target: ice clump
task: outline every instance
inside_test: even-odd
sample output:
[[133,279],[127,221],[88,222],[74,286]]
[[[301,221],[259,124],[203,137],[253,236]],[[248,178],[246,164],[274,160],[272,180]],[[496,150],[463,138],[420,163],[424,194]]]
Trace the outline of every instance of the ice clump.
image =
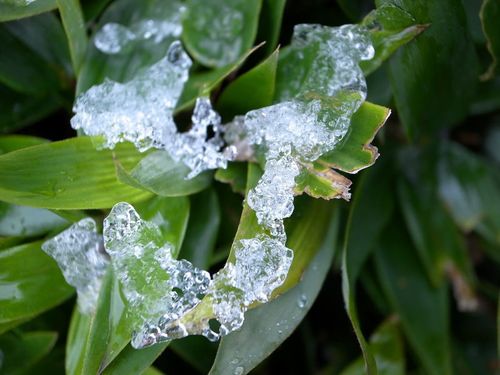
[[172,21],[157,20],[151,19],[138,22],[127,27],[117,23],[107,23],[98,31],[94,39],[94,45],[102,52],[109,54],[117,54],[127,49],[133,42],[145,40],[151,40],[155,43],[159,43],[169,37],[178,38],[182,32],[182,27],[179,19]]
[[248,193],[248,204],[256,213],[259,223],[270,229],[272,233],[281,233],[275,229],[282,227],[282,220],[292,215],[295,180],[303,164],[313,162],[323,154],[335,148],[348,132],[351,118],[366,98],[366,82],[358,62],[373,58],[374,50],[367,32],[364,28],[356,25],[346,25],[335,28],[317,25],[296,25],[290,49],[300,59],[305,59],[307,54],[315,54],[310,67],[303,75],[294,80],[297,84],[287,91],[283,91],[280,99],[285,101],[263,108],[248,112],[243,119],[238,121],[243,124],[249,143],[264,150],[266,161],[264,172],[256,187]]
[[95,220],[89,218],[85,218],[76,223],[50,240],[42,244],[42,249],[49,255],[56,260],[67,282],[76,288],[78,296],[78,304],[82,313],[90,313],[95,310],[103,277],[109,264],[109,260],[103,248],[103,240],[101,235],[97,233]]
[[[198,269],[186,260],[177,260],[172,257],[173,245],[163,240],[159,228],[153,223],[142,220],[133,207],[127,203],[119,203],[114,206],[109,215],[104,221],[104,238],[106,250],[110,255],[112,264],[122,287],[122,291],[129,304],[129,312],[133,318],[134,324],[140,328],[135,331],[132,343],[135,347],[144,347],[160,341],[167,334],[160,329],[171,321],[177,319],[187,311],[196,305],[208,290],[210,279],[208,272]],[[182,337],[182,329],[177,337]]]
[[174,160],[182,162],[192,170],[186,178],[191,178],[208,169],[225,168],[228,161],[233,159],[236,150],[231,146],[225,147],[225,142],[222,136],[223,130],[219,114],[213,110],[210,100],[206,97],[197,98],[192,118],[192,127],[185,133],[178,132],[173,117],[173,112],[188,76],[191,61],[179,42],[174,42],[169,49],[166,57],[141,73],[129,82],[121,83],[106,80],[103,84],[94,86],[78,98],[74,107],[75,116],[71,119],[71,124],[74,129],[81,129],[87,136],[104,136],[104,148],[114,148],[116,144],[125,141],[131,141],[141,152],[152,148],[165,149]]
[[94,44],[101,52],[109,54],[117,54],[126,51],[137,43],[150,41],[156,45],[169,38],[178,38],[182,32],[182,16],[186,9],[184,5],[177,1],[157,1],[149,4],[145,14],[142,15],[143,19],[133,18],[128,27],[114,22],[106,23],[96,34],[94,40]]
[[108,80],[101,84],[94,86],[78,97],[73,109],[75,114],[70,123],[74,129],[81,129],[86,135],[95,136],[105,136],[103,147],[112,148],[118,143],[125,141],[131,141],[141,152],[153,147],[162,148],[170,137],[177,131],[173,118],[173,110],[181,93],[188,76],[188,71],[192,63],[179,42],[173,42],[164,58],[139,74],[129,82],[121,83]]
[[224,147],[224,140],[222,136],[223,130],[219,114],[213,110],[209,98],[205,97],[201,97],[197,99],[192,117],[192,126],[190,130],[184,133],[180,133],[175,137],[172,145],[166,149],[175,160],[180,160],[192,170],[186,178],[191,178],[208,169],[226,168],[228,160],[234,159],[235,150],[233,146]]

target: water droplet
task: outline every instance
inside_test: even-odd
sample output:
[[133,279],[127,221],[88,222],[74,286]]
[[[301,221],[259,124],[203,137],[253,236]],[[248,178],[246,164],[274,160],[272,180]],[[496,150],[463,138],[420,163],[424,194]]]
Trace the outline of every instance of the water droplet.
[[306,307],[307,305],[308,300],[306,295],[302,293],[298,299],[297,303],[298,307],[302,309]]
[[244,371],[244,368],[240,366],[236,367],[234,371],[234,375],[243,375]]

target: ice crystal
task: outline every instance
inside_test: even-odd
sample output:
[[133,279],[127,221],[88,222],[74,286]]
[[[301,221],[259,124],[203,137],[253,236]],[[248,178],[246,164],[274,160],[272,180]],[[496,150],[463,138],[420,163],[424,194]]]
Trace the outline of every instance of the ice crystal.
[[117,23],[107,23],[98,31],[94,39],[95,46],[102,52],[109,54],[119,54],[138,41],[150,40],[154,43],[159,43],[169,37],[178,38],[182,31],[182,26],[179,17],[171,21],[150,19],[137,22],[128,27],[122,25]]
[[364,29],[356,25],[346,25],[335,28],[317,25],[296,25],[290,49],[302,59],[308,54],[314,53],[310,69],[299,79],[295,79],[289,91],[285,91],[281,97],[287,101],[246,113],[243,124],[249,143],[264,150],[266,161],[264,174],[254,189],[248,193],[248,205],[255,210],[259,222],[273,231],[282,226],[279,222],[293,213],[293,191],[295,178],[300,172],[300,164],[312,162],[325,153],[335,148],[347,133],[350,125],[350,118],[366,98],[366,83],[359,62],[373,57],[374,51],[367,33]]
[[171,155],[176,160],[181,160],[192,170],[187,178],[191,178],[208,169],[227,168],[227,160],[233,160],[235,152],[234,148],[230,146],[224,149],[224,140],[222,136],[223,130],[219,114],[213,110],[210,101],[207,97],[202,97],[197,99],[192,118],[192,125],[190,130],[184,133],[180,133],[174,139],[172,146],[167,148]]
[[139,150],[144,151],[153,147],[162,148],[170,137],[177,131],[173,118],[173,110],[188,77],[188,71],[192,63],[179,42],[173,42],[164,58],[139,74],[129,82],[121,83],[108,80],[101,84],[93,87],[77,98],[74,108],[75,116],[70,120],[73,128],[82,130],[85,134],[93,136],[104,136],[104,147],[113,148],[117,143],[125,141],[133,142]]
[[182,162],[192,170],[187,178],[191,178],[208,169],[225,168],[228,160],[232,160],[236,152],[233,146],[226,147],[222,136],[223,130],[219,114],[214,111],[208,98],[202,97],[197,99],[192,118],[192,127],[186,132],[182,133],[178,131],[173,119],[173,111],[187,79],[191,61],[178,42],[174,42],[169,49],[166,57],[141,73],[129,82],[120,83],[107,80],[103,84],[93,87],[78,98],[74,107],[75,115],[71,121],[73,128],[83,130],[86,135],[104,136],[103,147],[112,148],[119,142],[130,141],[141,151],[153,148],[165,149],[174,160]]
[[90,218],[85,218],[80,221],[50,240],[42,244],[42,249],[49,255],[56,260],[67,282],[76,288],[78,296],[78,304],[82,313],[89,313],[95,310],[100,288],[102,283],[102,279],[106,271],[109,261],[102,247],[102,236],[96,232],[96,224],[94,220]]
[[126,203],[118,203],[113,208],[104,222],[104,239],[106,249],[110,255],[113,267],[121,284],[123,293],[129,305],[129,311],[137,328],[132,343],[135,347],[143,347],[159,341],[167,334],[160,329],[169,322],[178,318],[188,310],[198,303],[208,289],[210,278],[208,273],[198,269],[186,260],[177,260],[172,257],[173,245],[163,240],[159,228],[153,223],[142,220],[133,207]]

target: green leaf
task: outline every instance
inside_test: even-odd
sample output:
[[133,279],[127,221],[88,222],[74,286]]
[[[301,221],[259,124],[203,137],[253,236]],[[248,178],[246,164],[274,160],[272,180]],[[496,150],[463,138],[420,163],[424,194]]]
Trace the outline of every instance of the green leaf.
[[161,196],[180,196],[189,195],[200,191],[208,187],[212,179],[212,173],[206,172],[188,180],[187,176],[191,171],[187,166],[180,161],[174,161],[167,151],[159,150],[151,153],[145,157],[129,172],[120,165],[117,165],[117,173],[120,181],[133,187],[147,190]]
[[337,0],[336,2],[343,12],[347,15],[351,21],[358,22],[362,17],[362,16],[372,9],[372,5],[370,1],[362,0]]
[[41,13],[50,11],[56,8],[56,0],[37,0],[28,5],[24,6],[19,6],[8,4],[0,3],[0,22],[18,19],[33,16]]
[[0,200],[12,203],[37,207],[60,209],[85,209],[110,207],[120,201],[136,202],[146,199],[151,194],[133,188],[118,181],[115,175],[115,164],[112,159],[117,158],[124,167],[129,167],[137,162],[141,156],[137,150],[130,144],[119,145],[114,151],[107,150],[97,151],[90,137],[78,137],[56,142],[39,145],[16,151],[0,156]]
[[339,146],[332,151],[321,156],[319,162],[329,167],[350,173],[355,173],[373,164],[379,155],[377,148],[370,144],[378,130],[383,126],[390,114],[390,109],[367,102],[366,101],[352,117],[350,131]]
[[25,374],[34,365],[38,362],[51,351],[55,344],[57,339],[57,332],[41,332],[31,332],[20,335],[11,334],[7,334],[0,337],[0,349],[3,355],[2,370],[3,375],[15,375]]
[[[332,210],[332,206],[321,201],[305,197],[295,199],[295,207],[294,216],[288,220],[286,228],[288,236],[287,246],[294,251],[294,258],[285,282],[273,292],[272,299],[276,298],[297,284],[300,280],[306,268],[319,249],[328,225]],[[240,239],[252,238],[265,231],[258,223],[255,213],[245,202],[240,221],[229,256],[228,261],[233,262],[235,257],[234,250]],[[213,318],[213,312],[211,308],[209,297],[203,299],[198,305],[178,320],[184,324],[195,324],[201,320],[209,320]],[[249,164],[247,190],[255,186],[261,174],[259,167],[254,164]],[[258,302],[250,307],[258,307]]]
[[56,263],[41,250],[41,242],[35,242],[0,251],[0,273],[1,277],[0,288],[0,324],[16,320],[33,317],[60,304],[72,295],[75,290],[67,285]]
[[218,105],[226,118],[230,119],[237,115],[243,115],[253,109],[264,107],[272,104],[274,96],[275,82],[279,51],[277,50],[258,65],[239,77],[234,81],[230,83],[219,98]]
[[103,281],[99,295],[98,303],[95,313],[90,315],[86,315],[79,312],[77,307],[74,311],[70,326],[67,345],[66,368],[67,373],[71,375],[78,374],[90,375],[99,373],[104,356],[111,327],[108,320],[110,313],[110,302],[113,292],[113,284],[114,280],[112,268],[110,267]]
[[468,31],[463,5],[460,0],[444,0],[440,1],[428,0],[419,1],[407,0],[378,0],[376,5],[394,4],[413,16],[420,25],[431,24],[428,30],[411,43],[401,48],[391,60],[390,67],[391,79],[397,110],[402,123],[411,139],[417,139],[423,136],[430,136],[441,129],[452,126],[463,119],[467,112],[468,106],[473,95],[478,73],[477,59],[472,41]]
[[465,231],[475,230],[491,243],[500,244],[500,177],[497,169],[486,161],[470,152],[458,144],[448,143],[444,148],[443,152],[439,160],[439,195],[457,224]]
[[0,155],[20,149],[41,144],[48,142],[46,139],[32,136],[20,135],[7,135],[5,136],[0,136]]
[[321,248],[313,258],[302,276],[301,280],[292,288],[276,299],[246,313],[244,325],[238,330],[223,338],[220,344],[210,375],[220,375],[247,374],[280,346],[283,341],[290,336],[303,319],[313,304],[320,290],[330,268],[333,257],[336,250],[339,218],[339,213],[337,209],[329,225],[328,231],[320,241],[322,243]]
[[[6,25],[0,23],[0,38],[3,42],[0,46],[0,82],[13,90],[27,94],[34,94],[39,96],[55,92],[61,87],[60,77],[60,73],[34,49],[18,36],[11,32]],[[40,26],[39,32],[47,38],[51,38],[52,34],[45,32]]]
[[198,96],[207,95],[224,81],[229,75],[234,74],[250,55],[260,48],[263,44],[262,43],[248,50],[234,63],[229,64],[223,67],[207,71],[195,72],[190,73],[189,78],[185,85],[176,107],[175,111],[178,112],[182,111],[192,106]]
[[377,165],[364,173],[357,183],[353,201],[350,206],[349,218],[347,224],[342,261],[342,288],[345,307],[363,354],[366,365],[366,373],[376,375],[377,371],[373,356],[365,340],[358,317],[356,302],[356,284],[362,268],[378,240],[382,231],[391,217],[394,207],[392,187],[393,172],[391,167],[387,162]]
[[164,342],[153,346],[138,350],[133,348],[129,344],[109,366],[105,368],[102,374],[105,375],[135,375],[140,374],[151,366],[156,359],[168,346],[170,342]]
[[199,336],[190,336],[171,342],[169,347],[172,351],[195,369],[202,374],[206,374],[209,372],[217,352],[218,344],[208,341],[205,337]]
[[397,49],[409,42],[426,29],[429,25],[416,25],[415,19],[408,13],[402,9],[392,4],[384,4],[366,16],[362,23],[371,28],[370,34],[375,51],[375,55],[371,60],[365,61],[361,61],[360,65],[366,76],[380,67],[384,61],[388,59]]
[[52,93],[34,96],[17,92],[0,83],[0,134],[10,132],[32,124],[38,121],[53,112],[61,106],[61,99]]
[[446,375],[451,374],[451,365],[448,294],[446,284],[437,288],[432,286],[428,280],[419,262],[417,255],[404,231],[393,229],[398,227],[398,222],[394,221],[391,226],[387,228],[380,242],[380,246],[375,253],[375,261],[379,278],[386,294],[393,308],[399,315],[403,329],[410,344],[421,362],[426,374],[433,375]]
[[[405,369],[405,360],[402,339],[399,330],[397,319],[392,318],[388,320],[378,327],[374,333],[370,338],[369,346],[377,364],[378,374],[383,375],[402,375],[406,374]],[[341,375],[360,375],[365,373],[363,359],[359,358],[347,368],[342,371]]]
[[83,58],[84,58],[87,46],[87,35],[85,25],[81,8],[78,0],[57,0],[58,9],[62,20],[68,41],[73,68],[76,76],[78,76]]
[[[127,312],[126,302],[122,298],[118,281],[111,273],[103,284],[96,313],[90,316],[82,315],[77,309],[73,314],[67,346],[67,372],[71,374],[95,374],[97,370],[106,368],[121,352],[126,346],[130,340],[134,326],[133,318]],[[161,231],[161,241],[173,243],[177,250],[181,247],[187,225],[189,214],[189,201],[186,197],[170,198],[155,197],[149,200],[136,205],[137,210],[143,219],[155,223]]]
[[191,196],[191,210],[185,240],[181,249],[180,258],[189,260],[195,266],[202,269],[208,269],[210,265],[210,260],[214,251],[221,220],[221,216],[218,198],[216,192],[212,189],[208,189],[200,193]]
[[264,54],[270,54],[277,47],[280,35],[282,25],[282,21],[286,3],[286,0],[263,0],[262,5],[262,9],[260,14],[260,18],[258,34],[258,40],[262,40],[265,41]]
[[68,222],[59,216],[48,210],[37,208],[7,204],[3,202],[0,202],[0,236],[22,236],[31,237],[41,235],[55,229],[65,226]]
[[328,200],[336,198],[342,198],[346,200],[350,200],[349,188],[351,184],[350,180],[333,170],[318,163],[314,165],[305,165],[298,176],[295,178],[296,185],[294,189],[295,194],[298,195],[305,193],[314,198],[320,198]]
[[247,170],[248,164],[245,162],[229,162],[226,169],[218,169],[215,174],[215,179],[220,182],[227,183],[230,185],[232,190],[236,193],[245,194],[247,179]]
[[500,70],[499,62],[500,60],[500,29],[498,28],[497,21],[500,16],[500,5],[498,1],[490,0],[484,0],[480,10],[480,16],[482,28],[487,40],[487,48],[492,57],[492,61],[486,72],[481,77],[481,79],[486,80],[493,78]]
[[210,67],[220,67],[235,62],[252,46],[256,36],[262,0],[227,0],[223,2],[216,0],[188,0],[187,9],[183,24],[183,41],[190,54],[199,62]]
[[[165,38],[161,43],[141,43],[118,54],[106,54],[96,49],[93,38],[89,43],[77,82],[76,94],[80,94],[94,85],[102,83],[105,78],[120,82],[128,81],[136,75],[139,70],[155,63],[165,56],[169,45],[173,42],[174,38]],[[157,14],[160,7],[172,9],[171,3],[175,8],[175,3],[161,0],[140,1],[132,0],[119,0],[113,2],[106,10],[100,18],[95,30],[99,30],[107,23],[113,22],[128,27],[139,20],[154,19],[161,20],[161,15]]]
[[[45,13],[40,15],[16,21],[9,22],[4,24],[5,28],[15,37],[21,42],[28,47],[54,68],[56,68],[58,73],[61,77],[69,80],[72,74],[70,56],[66,41],[65,33],[60,21],[54,13]],[[70,85],[70,82],[65,83],[65,87]]]

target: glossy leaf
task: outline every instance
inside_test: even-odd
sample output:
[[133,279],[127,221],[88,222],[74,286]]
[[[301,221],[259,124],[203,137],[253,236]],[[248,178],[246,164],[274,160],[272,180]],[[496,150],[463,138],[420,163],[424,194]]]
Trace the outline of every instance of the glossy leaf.
[[192,106],[198,96],[207,95],[221,84],[229,75],[234,74],[245,61],[251,55],[263,45],[262,43],[248,50],[235,62],[222,67],[207,71],[197,72],[191,73],[189,78],[185,85],[176,107],[175,111],[179,112]]
[[319,162],[329,167],[350,173],[355,173],[373,164],[379,155],[376,147],[370,144],[378,130],[383,126],[390,114],[390,109],[367,102],[365,102],[353,116],[351,120],[351,126],[350,131],[341,144],[332,151],[322,156],[319,160]]
[[263,0],[258,32],[258,39],[262,40],[266,43],[264,49],[265,53],[269,54],[277,47],[281,30],[284,11],[285,10],[286,0]]
[[172,159],[167,151],[160,150],[153,152],[146,156],[129,172],[119,164],[117,167],[118,178],[124,183],[134,187],[144,189],[162,196],[180,196],[189,195],[200,191],[204,189],[210,184],[212,177],[211,172],[205,172],[193,178],[189,179],[187,177],[191,170],[184,164],[180,161],[177,162]]
[[73,68],[76,76],[78,76],[81,64],[85,55],[87,44],[87,38],[85,25],[81,8],[78,0],[57,0],[58,9],[62,20],[68,41]]
[[109,366],[105,368],[102,374],[105,375],[133,375],[140,374],[151,366],[156,359],[168,346],[170,342],[165,342],[139,350],[132,348],[129,344]]
[[108,319],[110,312],[110,302],[113,292],[113,273],[110,267],[103,281],[99,295],[98,303],[94,314],[86,315],[75,309],[70,326],[67,347],[66,370],[69,375],[78,374],[95,374],[99,373],[103,359],[106,354],[105,350],[110,333],[110,326]]
[[227,169],[218,169],[214,176],[217,181],[229,184],[234,192],[239,193],[243,195],[245,194],[247,179],[247,172],[248,164],[244,162],[229,162]]
[[[56,91],[61,87],[57,70],[51,65],[36,51],[22,41],[19,37],[14,34],[4,25],[0,23],[0,38],[2,42],[0,46],[0,82],[13,90],[27,94],[36,94],[41,95]],[[51,38],[50,34],[45,37]]]
[[221,216],[218,197],[213,189],[208,189],[196,195],[191,195],[191,210],[185,240],[181,249],[180,258],[189,260],[194,266],[203,269],[208,269],[210,265],[210,260],[214,251],[221,220]]
[[56,209],[79,209],[102,208],[110,207],[120,201],[136,202],[147,198],[150,193],[133,188],[118,181],[115,175],[115,165],[112,159],[117,158],[123,166],[129,167],[137,162],[141,156],[132,145],[124,144],[120,145],[113,151],[107,150],[97,151],[91,139],[87,137],[79,137],[27,148],[0,156],[0,200],[17,204]]
[[0,337],[0,349],[3,355],[2,368],[2,375],[26,374],[34,364],[40,361],[43,357],[47,355],[54,346],[57,339],[57,332],[41,332],[31,332],[20,335],[12,334],[7,334]]
[[440,158],[439,169],[439,195],[456,222],[464,231],[476,230],[489,241],[496,244],[500,244],[500,190],[499,186],[500,177],[497,169],[484,160],[457,144],[450,143],[444,146],[443,153]]
[[356,302],[356,284],[364,264],[374,249],[382,231],[391,218],[394,207],[392,186],[391,182],[393,174],[391,166],[386,162],[381,165],[377,164],[372,170],[366,171],[357,183],[353,201],[350,205],[350,209],[345,238],[342,262],[342,289],[346,310],[361,348],[366,365],[367,374],[377,374],[377,369],[373,356],[367,344],[362,331],[358,316]]
[[[397,319],[394,318],[381,324],[370,338],[369,347],[374,356],[377,366],[377,373],[381,375],[405,375],[405,360],[402,340],[398,325]],[[361,357],[341,373],[341,375],[360,375],[364,373],[364,363]]]
[[487,40],[487,47],[492,57],[492,62],[485,73],[480,77],[485,80],[490,79],[495,75],[499,73],[500,69],[499,65],[500,57],[500,31],[497,24],[497,21],[500,16],[500,4],[494,0],[484,0],[481,7],[480,14],[482,28]]
[[35,316],[61,303],[72,295],[75,290],[67,285],[56,263],[41,250],[41,242],[34,242],[0,251],[0,323],[3,323]]
[[[272,55],[249,71],[240,76],[234,81],[230,83],[219,98],[218,105],[228,120],[233,118],[236,115],[244,115],[250,110],[271,105],[274,97],[275,82],[279,51],[277,49]],[[240,99],[247,98],[244,100]]]
[[397,6],[390,4],[383,4],[364,18],[363,23],[370,28],[370,34],[375,51],[374,57],[370,60],[361,62],[360,65],[366,76],[380,67],[382,63],[386,60],[399,48],[409,42],[426,29],[429,25],[417,25],[413,16]]
[[301,280],[292,288],[278,298],[255,309],[248,311],[245,315],[245,321],[241,329],[230,334],[222,339],[210,375],[220,375],[247,374],[267,357],[290,336],[303,319],[313,304],[329,271],[334,254],[337,248],[337,241],[339,212],[336,211],[327,232],[321,242],[321,249],[313,258],[303,274]]
[[[102,287],[98,307],[94,315],[89,316],[83,315],[75,309],[71,322],[70,333],[67,345],[67,360],[66,365],[68,373],[78,373],[92,374],[107,367],[124,349],[129,342],[134,328],[132,318],[127,313],[126,304],[121,295],[119,283],[111,272],[107,280]],[[139,204],[135,207],[142,218],[156,224],[159,228],[164,241],[172,243],[178,251],[182,244],[186,230],[189,214],[189,202],[186,197],[170,198],[155,197],[149,200]]]
[[51,12],[28,18],[16,21],[9,22],[4,24],[5,28],[22,43],[28,47],[54,68],[57,68],[58,74],[63,75],[72,76],[71,63],[69,51],[66,42],[66,37],[61,22],[55,14]]
[[[136,75],[140,69],[144,68],[153,64],[165,56],[169,45],[173,42],[173,38],[167,38],[158,44],[154,43],[141,43],[134,48],[115,55],[102,53],[95,47],[93,37],[87,47],[87,49],[78,79],[76,93],[80,94],[94,85],[102,83],[106,77],[112,80],[120,82],[128,81]],[[134,0],[119,0],[113,2],[106,10],[100,18],[95,30],[98,30],[107,23],[115,22],[124,26],[129,26],[134,22],[145,19],[159,18],[158,14],[154,14],[163,0],[142,1],[138,2]]]
[[477,60],[472,40],[468,32],[463,6],[461,0],[426,1],[401,0],[378,0],[376,5],[394,4],[413,16],[419,25],[430,24],[432,25],[413,42],[401,48],[391,61],[390,66],[391,80],[395,99],[400,119],[411,139],[432,134],[440,129],[452,126],[464,117],[474,92],[478,71]]
[[59,216],[46,209],[35,208],[23,206],[7,204],[3,202],[0,202],[0,236],[27,236],[27,237],[40,235],[61,227],[65,226],[68,222]]
[[[285,282],[272,293],[272,300],[284,293],[299,282],[305,270],[319,249],[331,215],[332,206],[321,201],[305,197],[295,199],[295,206],[294,217],[288,220],[286,229],[288,236],[287,246],[294,251],[294,257]],[[253,238],[265,230],[259,225],[254,211],[245,203],[238,228],[228,260],[232,262],[235,256],[235,247],[240,239]],[[198,305],[178,320],[183,323],[213,318],[213,310],[207,306],[211,302],[205,297]],[[251,164],[248,169],[247,190],[255,186],[261,173],[257,165]],[[258,307],[258,302],[250,307]]]
[[448,296],[446,286],[433,287],[428,280],[420,264],[415,250],[410,244],[409,238],[401,231],[396,231],[388,227],[380,242],[382,246],[378,247],[375,253],[375,260],[378,276],[381,281],[383,288],[395,312],[399,315],[404,332],[427,374],[432,375],[447,375],[452,373],[451,364]]
[[20,135],[6,135],[4,136],[0,136],[0,155],[20,149],[27,147],[34,146],[48,142],[48,140],[41,138],[32,136]]
[[8,4],[0,3],[0,22],[18,19],[28,17],[52,10],[56,8],[56,0],[37,0],[28,5],[24,6],[19,6]]
[[256,36],[258,23],[262,0],[227,0],[222,3],[216,0],[189,0],[187,4],[187,13],[184,18],[183,29],[183,41],[190,54],[199,62],[210,67],[221,67],[235,62],[252,46]]

